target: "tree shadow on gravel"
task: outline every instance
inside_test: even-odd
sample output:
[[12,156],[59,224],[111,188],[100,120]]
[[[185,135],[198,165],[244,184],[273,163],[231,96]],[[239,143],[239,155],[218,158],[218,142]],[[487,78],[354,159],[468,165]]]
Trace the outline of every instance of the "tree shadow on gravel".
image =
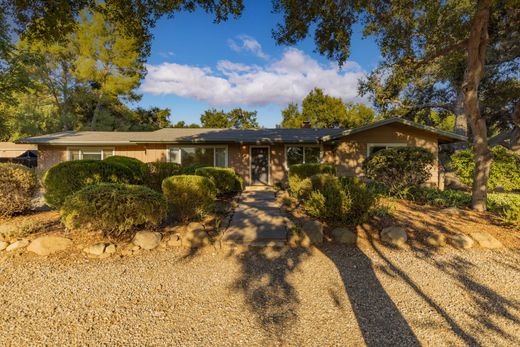
[[258,248],[249,247],[248,249],[236,254],[231,251],[229,255],[236,258],[241,267],[241,276],[233,283],[233,289],[243,293],[247,304],[255,314],[264,331],[270,338],[283,344],[286,339],[285,332],[297,322],[297,309],[300,302],[295,287],[289,282],[288,277],[297,270],[301,263],[310,252],[307,248],[272,247]]
[[365,342],[367,346],[381,346],[385,345],[402,346],[420,346],[418,339],[398,308],[386,292],[376,275],[371,260],[358,248],[346,248],[340,245],[324,245],[319,248],[335,265],[341,276],[346,292]]

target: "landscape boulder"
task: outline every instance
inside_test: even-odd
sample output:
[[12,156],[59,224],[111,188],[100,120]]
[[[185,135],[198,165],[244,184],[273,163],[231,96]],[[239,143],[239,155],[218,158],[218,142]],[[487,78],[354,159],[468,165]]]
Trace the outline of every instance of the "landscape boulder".
[[495,249],[496,248],[502,248],[503,246],[501,242],[486,232],[474,232],[476,233],[471,233],[470,236],[478,243],[480,247],[485,248]]
[[6,249],[8,252],[20,249],[25,247],[29,245],[30,241],[26,239],[20,239],[22,240],[18,240],[10,244]]
[[133,244],[138,246],[142,248],[142,249],[149,250],[156,248],[160,244],[161,238],[161,234],[158,232],[144,231],[140,231],[135,234],[133,241]]
[[0,251],[1,251],[5,249],[9,246],[9,243],[5,241],[0,241]]
[[403,227],[395,226],[389,226],[391,227],[384,228],[381,232],[381,239],[382,241],[392,245],[395,246],[399,247],[405,244],[407,240],[407,234]]
[[310,220],[312,221],[308,221],[303,224],[302,229],[303,234],[307,236],[312,244],[316,244],[315,245],[324,243],[323,242],[323,226],[321,222],[316,220]]
[[431,246],[436,247],[442,247],[446,246],[447,243],[446,238],[443,234],[433,234],[429,236],[428,236],[426,240],[426,243]]
[[177,233],[171,235],[167,243],[168,246],[173,247],[178,247],[182,246],[182,238],[181,234]]
[[356,245],[357,239],[357,234],[353,231],[348,228],[339,227],[332,230],[331,234],[335,242],[348,245]]
[[72,241],[67,238],[56,236],[41,236],[32,241],[27,250],[37,254],[41,256],[44,256],[65,250],[72,245]]
[[193,248],[202,247],[208,245],[210,242],[209,237],[202,224],[194,222],[188,225],[185,232],[182,236],[182,244],[184,247]]
[[449,237],[448,242],[454,247],[460,249],[468,249],[474,246],[474,240],[470,237],[468,235],[462,234],[457,234]]
[[100,242],[85,248],[84,251],[86,253],[90,255],[96,256],[100,256],[101,255],[104,253],[106,247],[105,243],[101,242]]

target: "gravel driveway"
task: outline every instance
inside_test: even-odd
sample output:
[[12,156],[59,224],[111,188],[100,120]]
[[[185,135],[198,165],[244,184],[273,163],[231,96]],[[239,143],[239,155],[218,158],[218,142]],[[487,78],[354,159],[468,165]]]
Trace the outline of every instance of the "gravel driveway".
[[186,255],[181,250],[165,249],[151,251],[134,257],[98,259],[22,256],[0,260],[0,346],[42,345],[111,345],[256,346],[287,345],[323,346],[328,345],[489,345],[520,345],[520,255],[518,250],[485,251],[481,250],[459,251],[447,248],[440,253],[430,254],[408,250],[392,250],[380,245],[373,245],[362,249],[326,246],[311,251],[303,249],[268,250],[231,254],[209,248],[199,253]]

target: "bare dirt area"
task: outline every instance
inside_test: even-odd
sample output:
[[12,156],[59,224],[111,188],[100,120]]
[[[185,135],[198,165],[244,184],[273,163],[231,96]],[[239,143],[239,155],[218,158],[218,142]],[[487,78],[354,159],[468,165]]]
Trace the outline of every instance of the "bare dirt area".
[[441,253],[426,254],[404,250],[393,250],[374,241],[355,249],[331,244],[318,248],[274,249],[233,251],[207,247],[196,253],[172,248],[160,248],[133,256],[101,259],[23,256],[4,258],[0,265],[0,345],[13,346],[38,344],[53,345],[180,345],[187,346],[334,345],[350,346],[359,345],[519,345],[520,339],[520,253],[509,249],[493,250],[474,249],[463,251],[448,248]]

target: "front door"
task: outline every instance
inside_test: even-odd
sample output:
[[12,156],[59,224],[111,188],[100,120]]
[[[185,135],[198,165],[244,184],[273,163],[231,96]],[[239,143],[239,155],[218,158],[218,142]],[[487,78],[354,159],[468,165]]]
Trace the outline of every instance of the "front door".
[[251,147],[251,179],[253,185],[269,185],[269,147]]

